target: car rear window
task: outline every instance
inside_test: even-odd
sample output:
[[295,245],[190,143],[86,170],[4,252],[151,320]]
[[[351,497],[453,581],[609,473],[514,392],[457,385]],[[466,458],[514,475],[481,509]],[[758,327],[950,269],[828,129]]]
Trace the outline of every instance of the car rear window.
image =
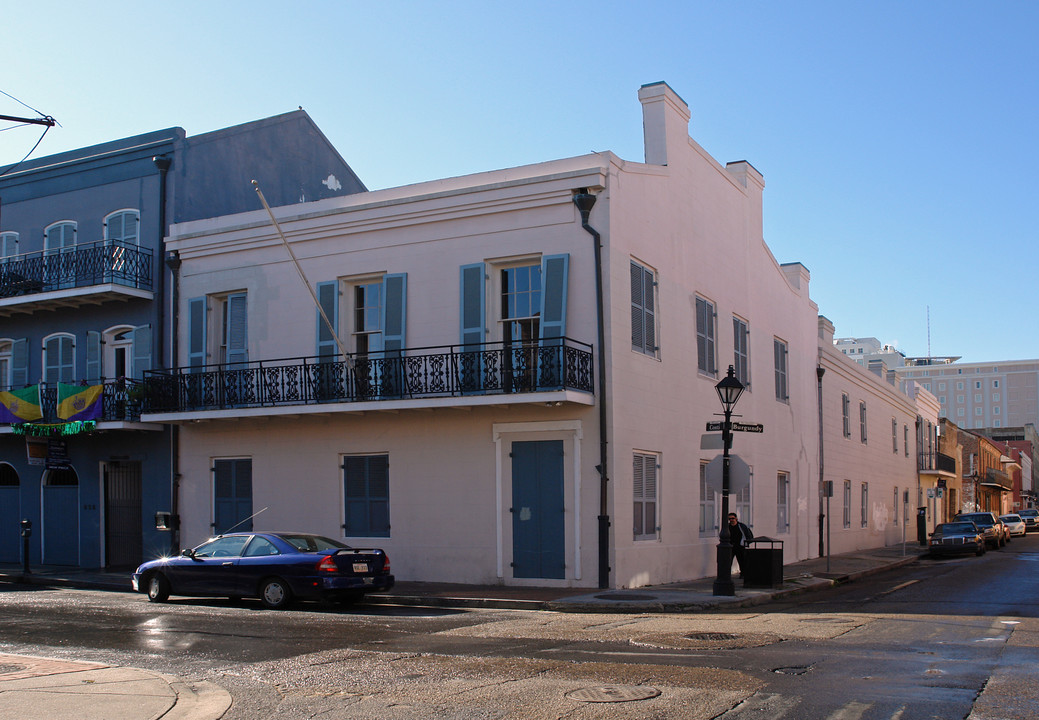
[[939,526],[939,530],[944,533],[952,534],[955,533],[975,533],[977,528],[971,523],[948,523]]
[[321,536],[306,534],[279,534],[278,536],[301,552],[316,552],[347,548],[350,546],[335,540]]

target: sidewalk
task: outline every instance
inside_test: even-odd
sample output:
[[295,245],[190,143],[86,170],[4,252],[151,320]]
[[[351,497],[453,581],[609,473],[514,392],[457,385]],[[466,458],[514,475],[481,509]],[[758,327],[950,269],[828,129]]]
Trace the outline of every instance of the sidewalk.
[[[735,576],[736,594],[730,597],[713,596],[713,578],[636,589],[592,590],[585,588],[520,587],[497,585],[482,586],[400,581],[390,593],[368,596],[366,603],[459,608],[525,609],[570,612],[680,612],[744,607],[861,578],[877,572],[915,562],[925,549],[915,543],[900,545],[796,562],[783,567],[783,585],[774,588],[748,589]],[[193,682],[145,670],[0,653],[0,717],[18,717],[24,720],[51,720],[56,717],[74,717],[78,720],[144,720],[161,717],[165,720],[218,720],[231,705],[231,696],[222,688],[210,682]],[[131,592],[129,574],[62,568],[30,568],[31,574],[24,575],[20,566],[0,565],[0,583]]]

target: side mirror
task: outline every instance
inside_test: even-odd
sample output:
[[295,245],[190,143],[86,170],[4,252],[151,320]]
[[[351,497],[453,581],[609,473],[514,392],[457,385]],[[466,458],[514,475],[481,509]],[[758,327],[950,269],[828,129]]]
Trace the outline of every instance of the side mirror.
[[186,557],[193,558],[194,556],[194,550],[189,548],[190,549],[184,549],[181,554],[182,557]]

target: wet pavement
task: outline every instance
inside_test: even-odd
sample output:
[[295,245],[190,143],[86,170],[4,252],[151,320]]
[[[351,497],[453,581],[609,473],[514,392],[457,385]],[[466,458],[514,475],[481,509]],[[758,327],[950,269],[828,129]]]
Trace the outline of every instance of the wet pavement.
[[[745,607],[866,577],[874,573],[915,562],[926,549],[915,542],[792,563],[783,567],[782,583],[777,577],[773,587],[748,588],[735,576],[735,596],[714,596],[714,578],[630,589],[604,589],[455,584],[400,581],[390,593],[368,596],[366,603],[455,608],[477,608],[543,610],[562,612],[672,613]],[[231,696],[222,688],[210,682],[195,682],[146,670],[19,655],[0,654],[0,717],[17,717],[29,720],[74,717],[78,719],[137,720],[161,717],[165,720],[217,720],[231,706]],[[31,568],[27,575],[20,566],[0,565],[0,582],[111,591],[132,592],[128,574],[54,567]]]

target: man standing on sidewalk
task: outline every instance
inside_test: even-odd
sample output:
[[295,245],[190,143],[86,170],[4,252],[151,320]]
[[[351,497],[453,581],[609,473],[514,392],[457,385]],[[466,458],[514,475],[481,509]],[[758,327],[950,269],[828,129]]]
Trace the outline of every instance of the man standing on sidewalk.
[[740,576],[742,576],[745,550],[747,543],[753,539],[753,533],[747,525],[738,521],[737,515],[731,512],[728,516],[730,542],[735,557],[739,566]]

